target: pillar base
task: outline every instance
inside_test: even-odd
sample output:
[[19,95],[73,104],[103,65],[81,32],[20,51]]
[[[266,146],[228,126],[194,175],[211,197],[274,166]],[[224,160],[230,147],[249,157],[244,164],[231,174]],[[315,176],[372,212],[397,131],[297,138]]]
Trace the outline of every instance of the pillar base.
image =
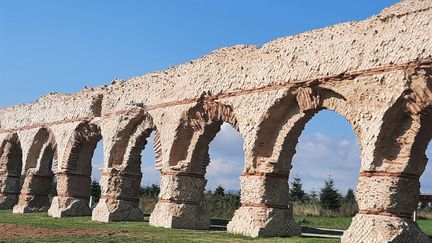
[[13,207],[13,213],[19,213],[23,214],[24,213],[43,212],[47,212],[50,207],[50,204],[48,196],[35,196],[29,195],[25,196],[21,195],[18,204]]
[[138,207],[137,202],[133,202],[124,200],[116,200],[113,202],[111,202],[106,199],[100,199],[98,203],[94,209],[92,213],[92,220],[100,222],[125,221],[144,221],[144,214]]
[[341,242],[381,242],[403,243],[406,242],[432,242],[430,238],[421,231],[417,224],[408,218],[393,217],[391,216],[375,215],[357,214],[354,218],[348,230],[346,230],[341,239]]
[[210,221],[207,215],[203,209],[200,205],[184,204],[178,204],[170,202],[158,202],[152,214],[151,214],[149,222],[152,226],[168,228],[185,229],[198,229],[198,230],[210,228]]
[[0,196],[0,210],[8,209],[12,209],[18,202],[18,195],[2,195],[4,196]]
[[55,218],[71,217],[78,216],[88,216],[92,215],[92,211],[89,206],[89,200],[87,199],[75,198],[71,197],[63,198],[57,196],[52,199],[51,206],[48,211],[48,215]]
[[297,236],[301,234],[301,227],[293,221],[293,217],[292,208],[284,209],[265,207],[252,207],[242,206],[236,211],[234,216],[227,226],[227,231],[230,233],[239,234],[252,237],[268,236]]

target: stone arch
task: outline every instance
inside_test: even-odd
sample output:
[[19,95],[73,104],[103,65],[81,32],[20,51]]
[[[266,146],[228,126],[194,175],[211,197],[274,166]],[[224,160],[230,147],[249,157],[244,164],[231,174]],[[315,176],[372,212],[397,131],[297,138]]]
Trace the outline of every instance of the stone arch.
[[60,170],[57,174],[57,196],[53,198],[48,214],[53,217],[82,216],[91,215],[91,210],[89,206],[92,165],[92,158],[98,142],[102,139],[100,127],[96,124],[89,121],[85,121],[77,125],[70,137],[66,145],[63,160],[60,166]]
[[11,175],[19,177],[21,175],[22,165],[22,153],[21,144],[17,133],[13,133],[8,135],[3,142],[0,148],[0,171]]
[[382,128],[377,138],[373,158],[371,169],[379,168],[385,171],[402,172],[418,175],[422,174],[427,162],[425,151],[432,134],[432,77],[431,71],[426,72],[421,70],[411,72],[409,78],[411,81],[411,89],[406,90],[392,106],[384,113]]
[[130,120],[122,130],[117,133],[117,138],[109,153],[108,163],[108,167],[122,167],[132,172],[139,168],[141,159],[141,153],[147,143],[147,139],[153,131],[155,131],[154,148],[156,155],[156,167],[160,167],[161,159],[161,152],[160,135],[156,127],[150,114],[141,112]]
[[410,159],[408,162],[408,171],[414,171],[414,168],[420,168],[420,172],[423,173],[428,159],[425,153],[428,145],[432,138],[432,105],[423,110],[419,115],[419,117],[417,117],[420,127],[415,137],[411,150],[411,154]]
[[206,229],[210,227],[210,222],[207,214],[200,204],[204,196],[205,187],[207,183],[205,175],[210,160],[209,155],[209,145],[221,128],[221,125],[225,122],[229,124],[239,132],[238,122],[234,111],[232,107],[213,100],[207,101],[201,100],[194,106],[183,113],[178,126],[176,132],[170,153],[168,163],[169,167],[164,167],[162,172],[161,183],[161,191],[159,195],[159,200],[149,220],[150,225],[167,227],[197,229]]
[[22,153],[21,144],[18,135],[15,133],[8,135],[3,141],[0,147],[0,209],[11,209],[17,203],[18,199],[18,195],[20,191],[20,182],[22,166]]
[[57,163],[57,145],[52,131],[48,128],[42,127],[36,132],[29,150],[25,165],[25,177],[19,198],[18,204],[13,209],[13,213],[26,213],[40,211],[47,211],[50,204],[49,195],[52,188],[53,174],[53,170],[56,171]]
[[[393,240],[403,242],[409,240],[419,242],[428,242],[428,238],[412,219],[412,214],[418,205],[418,198],[420,191],[420,183],[419,179],[426,166],[427,160],[425,153],[428,144],[432,136],[432,82],[430,70],[405,70],[405,76],[409,86],[396,101],[384,114],[380,130],[374,145],[373,157],[366,161],[368,166],[360,175],[360,181],[357,187],[357,200],[359,207],[359,213],[355,216],[349,229],[345,232],[343,237],[360,240],[364,238],[363,234],[358,234],[359,226],[364,226],[365,222],[373,220],[377,223],[370,226],[370,232],[378,231],[383,234],[394,235]],[[403,223],[404,227],[400,227]]]
[[329,89],[318,87],[304,87],[291,92],[289,91],[273,105],[261,119],[258,129],[255,144],[252,151],[253,161],[252,167],[260,171],[288,174],[291,168],[291,161],[296,151],[295,149],[299,138],[306,124],[320,111],[324,109],[332,110],[346,119],[351,125],[359,143],[361,138],[360,131],[357,126],[357,122],[349,112],[353,110],[348,104],[345,97],[334,91]]
[[101,199],[92,213],[92,220],[104,222],[129,220],[132,221],[142,221],[144,216],[139,207],[139,192],[142,175],[141,170],[141,154],[147,142],[148,137],[155,131],[154,148],[156,155],[156,168],[160,167],[161,155],[161,149],[160,136],[151,116],[147,113],[142,111],[130,118],[126,120],[126,124],[120,125],[121,129],[116,131],[114,142],[109,148],[108,155],[108,162],[103,171],[100,185],[102,193]]
[[215,101],[200,101],[197,105],[191,108],[183,114],[180,124],[177,129],[177,133],[173,143],[169,159],[169,165],[180,167],[185,163],[190,162],[189,169],[199,173],[203,173],[210,161],[208,150],[210,142],[211,142],[220,130],[222,124],[225,122],[229,124],[239,132],[238,122],[232,107]]
[[55,169],[57,166],[57,146],[53,132],[48,128],[43,127],[39,129],[33,139],[32,145],[30,147],[27,158],[25,162],[25,167],[24,172],[26,173],[29,169],[33,169],[41,173],[52,173],[51,167],[54,166]]
[[101,131],[99,125],[87,121],[82,123],[77,126],[69,140],[66,146],[66,150],[64,156],[64,160],[61,165],[61,171],[64,171],[81,174],[91,174],[91,161],[96,147],[98,142],[102,139]]

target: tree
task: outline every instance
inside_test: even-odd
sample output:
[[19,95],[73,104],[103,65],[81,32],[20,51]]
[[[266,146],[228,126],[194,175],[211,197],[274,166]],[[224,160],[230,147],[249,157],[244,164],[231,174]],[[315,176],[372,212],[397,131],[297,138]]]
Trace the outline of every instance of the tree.
[[95,180],[93,180],[91,184],[90,193],[91,196],[93,196],[95,204],[96,203],[99,201],[101,194],[101,189],[99,183]]
[[224,195],[225,197],[225,191],[224,193],[225,189],[223,187],[219,185],[215,190],[214,195],[223,197]]
[[311,202],[313,203],[317,203],[319,200],[319,196],[316,190],[315,191],[314,187],[310,193],[309,197]]
[[341,206],[341,195],[338,191],[334,186],[334,181],[330,176],[329,179],[325,180],[323,188],[321,188],[320,195],[320,204],[323,209],[328,209],[334,211],[338,210]]
[[49,194],[51,198],[52,197],[57,196],[57,179],[54,177],[52,181],[52,183]]
[[305,196],[306,194],[302,188],[302,184],[301,180],[297,175],[292,183],[291,181],[290,183],[291,185],[289,193],[290,193],[290,199],[293,201],[302,202],[305,200]]
[[347,202],[355,202],[355,197],[353,189],[349,188],[344,198],[344,201]]
[[160,186],[155,184],[153,184],[150,186],[141,187],[140,192],[141,196],[143,196],[153,198],[157,198],[160,192]]

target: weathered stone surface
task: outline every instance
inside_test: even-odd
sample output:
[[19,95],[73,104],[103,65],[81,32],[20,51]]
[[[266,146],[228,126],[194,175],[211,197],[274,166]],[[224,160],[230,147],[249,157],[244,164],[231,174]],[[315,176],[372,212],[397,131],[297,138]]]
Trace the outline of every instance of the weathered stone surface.
[[117,200],[101,199],[97,205],[93,210],[92,215],[92,220],[101,222],[124,221],[144,221],[144,216],[143,212],[139,208],[137,202],[134,202],[122,200]]
[[161,202],[161,201],[156,204],[156,206],[154,210],[150,217],[150,225],[158,227],[170,228],[187,229],[210,229],[210,221],[207,215],[201,206],[197,205],[176,203],[166,202]]
[[301,227],[294,222],[292,207],[288,209],[281,209],[265,207],[248,207],[243,206],[236,211],[234,216],[227,226],[228,232],[232,233],[245,235],[253,237],[264,236],[297,236],[301,234]]
[[114,80],[109,86],[84,90],[76,94],[49,94],[33,103],[0,109],[0,207],[11,207],[19,191],[18,176],[25,173],[26,179],[14,212],[46,211],[49,204],[47,196],[53,173],[58,176],[58,195],[52,203],[50,215],[57,217],[83,215],[88,214],[87,202],[89,194],[92,155],[97,142],[102,139],[104,143],[104,163],[101,180],[102,198],[92,213],[92,219],[105,222],[117,220],[142,220],[142,212],[138,209],[139,197],[141,151],[144,149],[151,132],[156,131],[154,147],[157,156],[155,166],[162,174],[160,200],[150,218],[150,223],[156,226],[177,228],[204,229],[209,227],[209,221],[199,204],[203,197],[206,169],[211,160],[208,153],[209,145],[225,122],[238,130],[243,139],[245,161],[241,186],[242,205],[228,226],[230,232],[253,236],[297,235],[300,229],[293,223],[287,195],[288,185],[287,180],[298,139],[306,123],[321,109],[333,110],[345,118],[351,124],[361,148],[361,175],[356,194],[360,209],[350,228],[343,237],[343,242],[402,242],[409,238],[421,242],[427,240],[414,222],[408,219],[418,202],[419,179],[425,168],[427,161],[425,150],[432,136],[432,21],[432,2],[428,0],[406,0],[384,10],[379,14],[363,21],[345,23],[275,40],[260,47],[240,45],[217,50],[201,58],[188,63],[128,80]]
[[87,199],[73,198],[65,198],[56,196],[52,199],[51,204],[51,205],[48,211],[48,215],[55,218],[58,218],[74,216],[88,216],[92,215],[92,211],[89,206],[89,200]]
[[376,243],[380,243],[389,242],[394,243],[417,242],[432,242],[430,238],[421,231],[417,224],[410,219],[395,217],[372,215],[363,215],[359,214],[354,217],[350,227],[344,234],[342,238],[342,242]]
[[144,214],[139,208],[139,192],[140,186],[141,174],[138,170],[138,174],[130,174],[122,170],[112,168],[104,171],[100,182],[101,190],[101,198],[92,213],[92,220],[103,222],[120,221],[142,221],[144,218]]
[[207,182],[202,176],[196,174],[165,172],[161,178],[161,191],[159,195],[159,201],[157,204],[150,217],[149,223],[153,226],[169,228],[198,229],[208,229],[210,226],[210,221],[206,213],[199,204],[204,195],[204,190]]

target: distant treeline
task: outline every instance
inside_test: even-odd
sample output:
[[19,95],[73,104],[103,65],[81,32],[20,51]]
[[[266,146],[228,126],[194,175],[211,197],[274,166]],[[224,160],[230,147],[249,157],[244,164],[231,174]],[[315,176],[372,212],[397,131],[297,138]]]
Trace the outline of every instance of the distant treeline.
[[[289,199],[294,205],[294,214],[302,216],[319,216],[323,215],[330,216],[352,216],[357,213],[358,207],[355,198],[354,191],[350,188],[343,196],[335,187],[334,180],[330,177],[325,181],[319,192],[313,190],[309,193],[305,192],[300,178],[296,176],[290,184]],[[223,187],[219,186],[213,191],[211,190],[205,192],[204,198],[201,203],[203,207],[207,212],[211,218],[231,219],[234,214],[235,210],[241,206],[240,199],[240,192],[232,191],[226,192]],[[158,200],[158,196],[160,189],[158,185],[154,185],[146,186],[141,188],[141,197],[140,208],[146,213],[151,213]]]

